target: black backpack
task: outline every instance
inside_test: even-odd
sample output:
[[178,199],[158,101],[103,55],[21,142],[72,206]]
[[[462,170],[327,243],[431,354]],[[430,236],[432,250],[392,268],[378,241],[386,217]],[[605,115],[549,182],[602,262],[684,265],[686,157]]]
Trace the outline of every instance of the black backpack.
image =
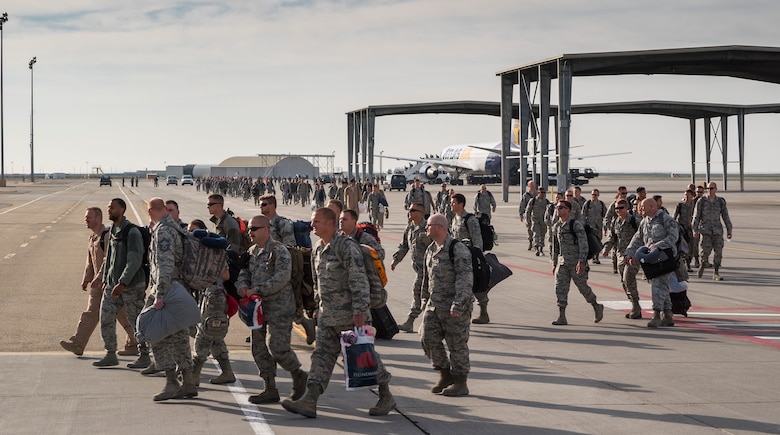
[[149,251],[151,240],[151,234],[148,227],[144,226],[139,226],[129,222],[120,233],[120,240],[124,243],[127,249],[128,234],[131,228],[138,228],[142,238],[144,250],[142,254],[142,263],[141,268],[144,273],[147,286],[150,280],[150,269]]
[[[596,234],[588,224],[584,224],[585,233],[588,245],[588,254],[587,258],[592,258],[600,253],[603,248],[603,245],[601,241],[600,236]],[[576,243],[578,238],[574,229],[574,220],[570,218],[569,223],[569,227],[570,231],[574,237]]]
[[[488,221],[487,215],[482,217],[478,219],[483,246],[483,251],[490,251],[494,247],[495,241],[495,231],[493,226],[487,223]],[[475,217],[475,215],[469,213],[466,217],[466,223],[470,217]]]
[[[471,252],[472,262],[473,280],[472,293],[486,293],[489,289],[490,279],[491,273],[490,268],[482,252],[479,248],[464,244]],[[449,257],[454,266],[454,247],[456,243],[463,243],[456,239],[451,244],[449,250]]]

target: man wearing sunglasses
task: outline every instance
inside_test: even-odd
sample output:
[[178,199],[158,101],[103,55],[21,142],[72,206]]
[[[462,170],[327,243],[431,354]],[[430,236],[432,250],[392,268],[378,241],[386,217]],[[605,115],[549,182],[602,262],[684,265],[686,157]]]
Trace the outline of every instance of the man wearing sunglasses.
[[629,205],[627,199],[619,199],[616,203],[614,208],[618,218],[614,220],[612,228],[608,229],[609,237],[604,245],[603,256],[608,256],[610,251],[614,249],[617,254],[618,264],[622,286],[629,300],[632,304],[632,311],[625,317],[631,319],[638,319],[642,318],[642,311],[639,302],[639,298],[636,278],[639,268],[637,265],[629,265],[623,253],[628,246],[637,230],[639,222],[636,216],[629,211]]
[[271,194],[265,194],[260,197],[260,213],[269,220],[271,238],[286,245],[295,246],[296,243],[292,221],[282,216],[278,215],[276,211],[277,207],[277,203],[275,195]]
[[714,268],[713,279],[717,281],[723,280],[718,273],[721,265],[723,246],[723,227],[721,223],[721,218],[725,225],[728,240],[732,239],[732,224],[730,220],[725,198],[716,196],[717,188],[716,183],[711,182],[707,184],[708,195],[696,202],[692,226],[694,237],[700,237],[699,246],[699,255],[701,263],[696,274],[701,278],[710,253],[714,249],[713,264]]
[[424,215],[424,209],[422,203],[414,203],[409,207],[408,214],[410,222],[404,232],[403,238],[396,251],[393,255],[393,261],[390,267],[394,271],[396,267],[403,259],[410,250],[412,254],[412,267],[416,274],[413,289],[413,300],[407,320],[403,324],[399,325],[399,329],[406,332],[414,332],[413,327],[413,322],[421,314],[421,288],[425,251],[431,242],[431,238],[426,234]]

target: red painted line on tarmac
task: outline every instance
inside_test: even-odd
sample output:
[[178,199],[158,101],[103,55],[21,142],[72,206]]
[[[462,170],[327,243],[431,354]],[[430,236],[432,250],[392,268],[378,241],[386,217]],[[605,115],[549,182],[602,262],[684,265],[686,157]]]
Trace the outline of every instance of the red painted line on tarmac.
[[780,343],[770,340],[763,339],[750,335],[745,335],[732,331],[723,330],[719,328],[698,323],[695,323],[695,319],[686,318],[684,319],[675,319],[675,323],[682,323],[687,327],[693,329],[707,332],[718,335],[732,338],[751,343],[773,348],[780,350]]

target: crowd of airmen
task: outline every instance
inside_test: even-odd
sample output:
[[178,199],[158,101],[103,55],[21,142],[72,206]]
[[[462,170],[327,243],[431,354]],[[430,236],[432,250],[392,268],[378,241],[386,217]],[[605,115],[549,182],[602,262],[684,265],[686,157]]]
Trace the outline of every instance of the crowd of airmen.
[[[295,245],[291,220],[278,215],[274,184],[278,184],[287,204],[306,203],[309,180],[294,179],[264,180],[214,178],[197,180],[208,195],[207,206],[213,231],[227,239],[230,251],[238,251],[242,237],[238,224],[225,207],[224,194],[242,197],[247,186],[252,197],[259,186],[256,202],[261,212],[250,219],[247,231],[252,242],[245,267],[232,277],[228,266],[219,281],[202,294],[202,323],[192,330],[185,328],[153,344],[135,340],[133,326],[144,307],[164,308],[166,294],[181,285],[180,272],[183,253],[180,233],[208,227],[203,221],[181,222],[177,202],[154,197],[148,204],[149,227],[134,227],[125,216],[125,201],[115,197],[106,208],[112,227],[103,227],[101,208],[88,208],[84,220],[91,232],[81,288],[89,291],[88,305],[71,339],[60,342],[63,348],[80,356],[99,321],[107,355],[92,364],[99,367],[118,366],[117,354],[139,356],[127,367],[144,369],[142,375],[165,371],[166,384],[154,401],[196,397],[201,370],[210,353],[219,363],[222,373],[209,381],[215,384],[236,382],[224,340],[228,328],[227,295],[222,288],[233,284],[240,297],[262,296],[266,324],[250,334],[252,353],[265,389],[248,400],[258,405],[281,401],[275,380],[278,366],[291,373],[291,393],[281,404],[287,411],[315,418],[318,398],[326,389],[340,350],[339,333],[371,322],[368,280],[359,243],[371,245],[384,260],[385,251],[374,237],[355,228],[361,213],[367,212],[371,222],[381,228],[390,206],[378,182],[334,181],[327,188],[317,180],[310,227],[319,238],[312,251],[312,270],[317,308],[309,319],[297,309],[290,281],[292,260],[286,245]],[[689,185],[672,215],[664,208],[660,194],[650,198],[642,186],[631,197],[622,185],[609,205],[601,200],[599,189],[593,189],[589,200],[582,197],[580,187],[557,193],[554,202],[531,180],[522,197],[518,213],[528,232],[528,250],[551,258],[559,316],[552,324],[566,325],[567,297],[571,280],[594,309],[596,323],[603,319],[604,309],[586,282],[590,264],[600,264],[598,254],[589,256],[586,229],[606,238],[601,256],[609,256],[633,309],[625,318],[642,318],[636,281],[639,269],[635,256],[639,247],[676,250],[682,237],[691,249],[682,258],[683,271],[695,267],[700,278],[706,267],[714,267],[713,279],[720,280],[724,221],[728,239],[733,235],[725,199],[716,195],[716,183],[699,186]],[[468,395],[467,378],[470,370],[468,345],[470,324],[489,324],[487,293],[472,293],[471,252],[466,246],[483,249],[479,220],[489,223],[497,204],[484,184],[474,196],[473,213],[466,211],[466,197],[443,184],[435,197],[416,179],[403,201],[408,220],[401,242],[392,256],[391,271],[410,253],[415,277],[408,316],[398,329],[413,333],[415,319],[424,316],[419,331],[422,350],[440,376],[430,392],[450,396]],[[670,273],[650,280],[655,314],[648,327],[673,326],[669,294]],[[292,322],[301,323],[315,345],[309,373],[304,372],[291,344]],[[384,416],[396,406],[389,385],[391,378],[377,354],[379,399],[368,414]],[[142,231],[150,231],[149,276],[145,278]],[[115,325],[118,320],[128,334],[123,349],[118,350]],[[480,315],[472,319],[473,300],[480,306]],[[195,336],[195,356],[190,350],[190,337]],[[708,263],[709,253],[714,250],[713,264]]]

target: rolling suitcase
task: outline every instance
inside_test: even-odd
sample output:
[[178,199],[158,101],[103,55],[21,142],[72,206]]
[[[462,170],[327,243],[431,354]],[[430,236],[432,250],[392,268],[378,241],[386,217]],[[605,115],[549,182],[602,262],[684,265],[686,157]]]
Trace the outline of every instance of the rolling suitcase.
[[382,339],[390,340],[392,337],[400,331],[397,324],[387,305],[380,308],[371,308],[372,324],[376,329],[376,337]]

